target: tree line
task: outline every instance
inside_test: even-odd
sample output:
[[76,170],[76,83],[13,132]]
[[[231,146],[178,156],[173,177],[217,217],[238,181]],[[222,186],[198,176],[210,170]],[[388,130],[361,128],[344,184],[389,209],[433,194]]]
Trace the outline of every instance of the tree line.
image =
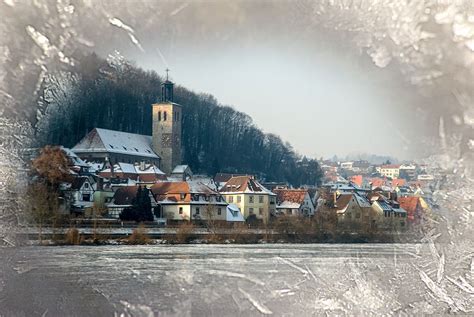
[[[41,103],[44,110],[40,116],[37,126],[39,145],[56,144],[72,147],[91,130],[96,127],[149,135],[152,133],[151,104],[160,100],[162,78],[156,72],[143,70],[116,53],[104,59],[94,54],[83,56],[76,67],[68,71],[60,71],[46,77],[43,83]],[[183,106],[182,142],[183,148],[183,162],[189,165],[195,172],[213,175],[218,172],[241,173],[251,173],[267,181],[286,181],[294,186],[319,184],[322,173],[316,160],[300,156],[289,143],[285,142],[277,135],[263,132],[254,124],[251,117],[228,106],[222,105],[210,94],[198,93],[177,85],[174,95],[175,101]]]

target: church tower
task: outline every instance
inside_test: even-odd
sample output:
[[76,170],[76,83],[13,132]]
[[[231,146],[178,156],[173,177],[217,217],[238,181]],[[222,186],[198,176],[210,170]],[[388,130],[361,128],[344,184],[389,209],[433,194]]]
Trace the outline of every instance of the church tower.
[[181,164],[181,146],[182,124],[182,106],[173,102],[173,93],[174,83],[169,80],[168,75],[168,68],[166,80],[162,85],[162,97],[160,102],[152,105],[152,143],[153,149],[161,158],[161,162],[160,169],[168,175],[170,175],[174,167]]

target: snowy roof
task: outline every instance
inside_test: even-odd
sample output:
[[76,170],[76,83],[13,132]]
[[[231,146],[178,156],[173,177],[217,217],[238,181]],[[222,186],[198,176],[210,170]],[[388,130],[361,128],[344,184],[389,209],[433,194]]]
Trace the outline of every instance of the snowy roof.
[[61,149],[71,161],[73,165],[78,166],[85,167],[89,167],[89,165],[77,156],[71,149],[67,148],[61,146]]
[[234,204],[228,204],[226,208],[226,220],[229,221],[236,221],[241,222],[245,221],[243,216],[239,208]]
[[178,165],[173,169],[172,173],[174,174],[175,173],[184,173],[188,168],[190,172],[190,169],[188,165]]
[[275,208],[280,209],[299,209],[301,205],[301,204],[289,201],[283,201]]
[[152,149],[152,136],[129,133],[99,128],[95,128],[87,134],[81,141],[72,148],[73,153],[88,153],[105,152],[141,156],[153,158],[160,158]]

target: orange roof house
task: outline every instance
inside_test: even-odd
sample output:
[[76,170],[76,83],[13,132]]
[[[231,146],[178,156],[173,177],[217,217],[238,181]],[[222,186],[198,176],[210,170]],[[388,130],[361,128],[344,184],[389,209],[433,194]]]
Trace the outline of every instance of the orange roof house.
[[409,221],[415,222],[419,222],[421,218],[424,211],[421,201],[422,198],[415,196],[409,196],[407,197],[399,197],[398,200],[400,207],[406,210],[408,215],[407,217]]

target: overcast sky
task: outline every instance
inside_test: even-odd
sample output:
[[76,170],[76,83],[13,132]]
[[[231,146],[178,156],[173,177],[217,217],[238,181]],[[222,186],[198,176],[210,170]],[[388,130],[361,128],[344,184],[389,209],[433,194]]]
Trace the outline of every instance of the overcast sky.
[[140,51],[129,39],[125,31],[115,45],[110,45],[100,53],[104,55],[117,48],[126,56],[145,69],[153,69],[162,74],[167,66],[171,69],[171,77],[177,83],[197,92],[211,93],[222,103],[249,114],[263,131],[275,133],[291,143],[299,153],[315,157],[342,156],[355,153],[387,154],[403,159],[414,157],[414,147],[410,140],[416,138],[420,125],[415,113],[418,103],[422,102],[414,91],[403,80],[395,64],[383,69],[375,66],[365,52],[360,51],[350,44],[350,39],[317,26],[311,21],[305,21],[304,8],[291,6],[286,2],[276,5],[265,3],[258,5],[247,2],[238,4],[219,2],[201,2],[197,4],[170,4],[161,8],[156,20],[151,19],[127,21],[127,16],[116,16],[133,28],[144,50]]

